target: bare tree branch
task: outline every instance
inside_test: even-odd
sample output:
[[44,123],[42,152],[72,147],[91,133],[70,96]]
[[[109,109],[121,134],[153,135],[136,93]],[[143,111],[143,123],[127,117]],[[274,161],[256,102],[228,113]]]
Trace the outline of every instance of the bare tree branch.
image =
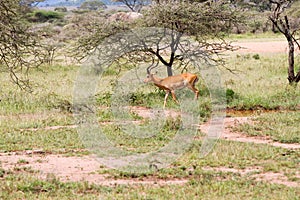
[[296,28],[292,29],[290,25],[290,20],[289,16],[285,13],[286,9],[290,8],[294,1],[292,0],[269,0],[272,5],[273,3],[273,8],[272,13],[269,17],[270,20],[280,33],[281,32],[286,38],[289,46],[288,57],[289,66],[288,67],[288,80],[290,84],[297,83],[300,81],[300,70],[295,74],[295,64],[294,55],[295,43],[300,50],[300,47],[299,43],[295,37],[296,35],[300,30],[299,24]]

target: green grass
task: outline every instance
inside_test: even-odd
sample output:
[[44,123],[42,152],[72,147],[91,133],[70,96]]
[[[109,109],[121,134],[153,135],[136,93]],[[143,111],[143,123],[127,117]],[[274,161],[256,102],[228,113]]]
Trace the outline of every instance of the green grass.
[[[299,84],[295,87],[288,85],[287,76],[287,59],[286,55],[280,54],[273,55],[245,54],[233,54],[228,57],[226,66],[231,69],[235,70],[235,75],[221,68],[224,87],[225,87],[233,91],[235,95],[230,101],[227,106],[238,110],[277,109],[283,109],[294,110],[299,108],[300,96]],[[296,63],[300,61],[298,57]],[[257,59],[257,55],[259,55],[259,59]]]
[[22,131],[18,130],[14,130],[5,132],[1,131],[0,152],[25,151],[23,150],[41,149],[47,153],[71,153],[74,151],[80,150],[84,148],[78,136],[76,129],[68,128],[61,128],[56,130],[43,130],[36,131],[24,130]]
[[[164,123],[160,124],[152,124],[156,122],[152,122],[149,121],[145,123],[138,126],[127,124],[125,126],[111,125],[102,126],[102,129],[107,138],[116,146],[129,151],[141,153],[153,151],[157,150],[165,145],[171,141],[181,126],[181,121],[179,118],[175,119],[169,117]],[[142,133],[146,136],[145,137],[138,135]],[[149,127],[150,123],[153,125]]]
[[64,13],[60,12],[53,11],[39,10],[35,10],[34,12],[30,13],[27,14],[27,17],[30,21],[35,22],[40,22],[40,23],[49,21],[54,20],[63,19],[64,15]]
[[[275,110],[281,109],[296,110],[299,108],[300,96],[299,84],[295,87],[289,86],[287,79],[287,55],[282,53],[272,54],[241,54],[233,53],[226,56],[226,67],[235,71],[234,74],[220,66],[220,68],[223,86],[225,90],[234,92],[227,95],[227,107],[239,110],[260,110],[258,109]],[[165,92],[159,90],[154,86],[140,84],[137,90],[132,91],[121,97],[130,105],[135,106],[162,107]],[[110,105],[112,94],[114,91],[112,86],[115,85],[114,80],[118,80],[118,76],[114,74],[115,70],[109,68],[108,73],[101,80],[101,86],[97,94],[97,103],[100,105]],[[210,101],[209,92],[203,81],[200,81],[196,86],[200,91],[199,106],[206,109],[199,112],[202,117],[209,117],[210,107],[208,101]],[[178,107],[169,96],[166,107],[178,109]],[[300,58],[296,57],[295,61],[296,65],[296,72],[299,68]],[[182,93],[179,91],[175,91],[180,100]],[[193,98],[191,94],[190,98]]]
[[[220,140],[210,154],[203,158],[199,158],[199,150],[201,146],[201,141],[195,141],[189,150],[178,159],[172,163],[169,167],[161,169],[151,174],[143,174],[124,172],[105,168],[99,169],[98,173],[103,174],[109,174],[111,178],[116,179],[120,178],[122,179],[141,178],[150,177],[148,178],[171,179],[177,178],[182,179],[192,179],[204,173],[208,173],[207,171],[203,171],[203,168],[209,167],[216,168],[220,167],[239,170],[250,169],[256,169],[259,173],[270,172],[283,174],[293,181],[299,182],[300,180],[297,176],[298,170],[300,166],[300,150],[292,150],[275,147],[262,144],[243,143],[239,142],[227,141]],[[212,170],[210,175],[219,177],[223,175],[219,172]],[[251,178],[247,175],[243,177]],[[236,173],[228,173],[232,175]],[[250,172],[253,173],[258,173],[256,172]]]
[[[74,120],[71,114],[60,112],[57,113],[52,111],[52,112],[35,113],[23,114],[16,114],[5,116],[3,116],[0,122],[0,135],[1,139],[0,144],[0,152],[19,151],[27,150],[32,149],[42,149],[47,152],[69,152],[78,149],[82,149],[83,147],[78,137],[77,130],[74,128],[68,128],[68,126],[74,124]],[[63,126],[60,128],[51,130],[51,128],[56,126]]]
[[235,128],[236,131],[242,132],[250,136],[266,136],[275,141],[286,143],[300,143],[300,133],[299,126],[300,116],[300,112],[288,112],[284,111],[286,112],[266,113],[259,116],[254,119],[254,123],[248,123],[242,124]]
[[72,102],[73,86],[77,71],[79,67],[73,66],[63,66],[58,65],[54,66],[44,66],[38,69],[34,69],[30,70],[29,76],[33,92],[29,93],[25,91],[20,91],[16,85],[12,83],[9,76],[4,73],[0,73],[1,82],[0,91],[0,115],[9,115],[13,114],[26,113],[49,112],[49,110],[60,111],[64,111],[67,102]]
[[[202,167],[224,167],[242,170],[248,168],[258,167],[261,172],[272,172],[284,174],[290,181],[299,182],[300,153],[299,149],[291,150],[260,144],[245,143],[219,140],[210,154],[203,158],[199,158],[200,140],[195,139],[192,145],[185,154],[166,168],[157,171],[152,174],[132,174],[104,168],[100,169],[98,173],[103,174],[113,179],[131,179],[135,180],[150,179],[169,179],[180,178],[187,179],[188,183],[181,185],[167,185],[161,186],[156,184],[142,185],[127,185],[105,186],[96,185],[81,181],[75,183],[71,182],[63,183],[53,175],[44,180],[33,177],[37,172],[22,165],[27,164],[26,160],[19,160],[16,167],[12,170],[4,170],[1,162],[0,169],[0,199],[171,199],[298,199],[300,195],[299,189],[277,184],[267,183],[256,181],[249,175],[242,176],[236,173],[209,171],[203,171]],[[28,93],[21,91],[9,81],[9,77],[5,73],[0,74],[1,81],[0,88],[0,152],[8,152],[41,149],[46,153],[78,156],[89,153],[81,140],[76,128],[64,127],[56,129],[46,129],[52,126],[65,126],[74,125],[74,120],[70,110],[72,104],[73,84],[76,79],[78,66],[45,66],[31,71],[30,75],[33,85],[33,93]],[[254,124],[246,124],[239,126],[237,130],[252,136],[267,136],[276,141],[287,143],[300,143],[298,126],[300,94],[299,85],[295,88],[288,86],[286,78],[286,55],[246,54],[241,55],[233,53],[227,56],[227,67],[238,70],[235,75],[221,68],[223,83],[226,89],[228,107],[233,109],[242,110],[280,109],[286,111],[263,114],[256,118]],[[108,122],[114,122],[116,118],[109,108],[112,102],[113,89],[118,79],[124,72],[119,73],[111,67],[103,76],[96,92],[97,119],[101,124],[107,137],[114,142],[116,146],[135,153],[149,152],[162,147],[170,142],[179,128],[182,119],[166,119],[162,126],[156,129],[158,134],[146,138],[132,137],[125,132],[122,126],[116,125],[102,124]],[[139,89],[122,96],[130,106],[144,106],[150,108],[162,108],[165,94],[154,86],[148,85],[142,85]],[[201,80],[197,86],[200,90],[200,96],[197,111],[203,121],[207,120],[210,115],[211,106],[209,92]],[[178,111],[180,107],[169,97],[166,108]],[[136,113],[127,113],[125,119],[136,120],[142,120]],[[151,122],[144,119],[140,127],[146,127]],[[177,91],[178,97],[181,101],[186,94]],[[189,92],[187,97],[193,99],[193,93]],[[204,136],[198,131],[196,138]],[[249,40],[253,36],[244,36]]]
[[[286,171],[293,170],[291,171],[296,171],[300,164],[299,156],[300,152],[299,150],[289,150],[270,146],[257,144],[247,143],[243,143],[227,141],[220,141],[216,146],[212,153],[203,159],[199,160],[194,160],[201,166],[209,166],[214,167],[225,166],[231,168],[243,169],[248,167],[259,166],[263,167],[263,171],[271,171],[276,172],[281,170]],[[197,154],[192,153],[190,159],[191,162]],[[273,165],[275,169],[270,169],[268,165]]]
[[284,36],[280,33],[274,34],[273,32],[255,33],[256,34],[252,33],[248,32],[249,33],[241,34],[231,34],[227,36],[226,37],[227,40],[232,41],[268,41],[281,40],[285,40]]
[[84,182],[80,183],[63,183],[54,177],[48,177],[45,181],[37,179],[31,176],[25,175],[14,175],[12,174],[7,176],[1,180],[1,191],[0,198],[3,199],[76,199],[80,198],[85,199],[94,199],[98,197],[98,193],[108,193],[111,189],[107,187],[102,187],[88,184]]
[[[74,120],[72,114],[68,113],[54,112],[43,112],[41,113],[37,113],[31,114],[33,113],[25,114],[17,114],[13,115],[3,116],[0,122],[0,130],[4,132],[21,130],[32,129],[42,129],[53,126],[66,126],[74,124]],[[18,123],[15,122],[18,121]]]
[[205,173],[204,173],[194,178],[184,185],[166,185],[162,186],[158,185],[118,185],[113,187],[105,186],[100,186],[84,182],[78,183],[64,183],[55,178],[51,177],[44,181],[25,175],[10,175],[1,180],[0,181],[2,191],[0,195],[0,199],[133,199],[200,199],[276,199],[297,199],[300,194],[298,188],[291,188],[281,185],[270,184],[261,182],[256,182],[232,175],[223,175],[220,177]]

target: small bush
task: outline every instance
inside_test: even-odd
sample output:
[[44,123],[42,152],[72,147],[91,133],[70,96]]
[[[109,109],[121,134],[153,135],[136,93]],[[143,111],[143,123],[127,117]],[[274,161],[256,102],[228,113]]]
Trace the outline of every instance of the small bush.
[[60,12],[67,12],[67,8],[65,7],[57,7],[53,10],[55,11]]
[[47,22],[48,20],[61,19],[63,18],[63,14],[59,12],[51,11],[50,11],[39,10],[34,12],[31,20],[35,22]]
[[146,95],[143,93],[139,92],[137,93],[133,93],[129,94],[129,101],[130,105],[140,105],[146,102],[143,101],[146,99]]
[[259,54],[254,54],[253,57],[255,60],[259,60],[260,58]]
[[182,124],[182,119],[181,121],[180,117],[175,118],[169,117],[168,117],[165,122],[163,129],[168,131],[173,130],[178,131],[180,128]]
[[227,89],[226,92],[226,99],[227,103],[231,103],[232,101],[238,97],[236,93],[231,89]]
[[5,170],[2,168],[0,168],[0,178],[4,177],[5,173]]

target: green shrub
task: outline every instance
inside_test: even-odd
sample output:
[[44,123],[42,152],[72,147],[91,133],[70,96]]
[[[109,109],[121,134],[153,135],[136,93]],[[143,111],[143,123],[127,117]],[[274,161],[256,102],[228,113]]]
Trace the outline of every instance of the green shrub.
[[169,117],[168,117],[165,122],[163,129],[167,131],[171,131],[171,130],[175,131],[173,130],[177,131],[179,130],[182,124],[182,121],[180,117],[175,118]]
[[227,103],[231,103],[233,100],[238,98],[237,94],[231,89],[226,89],[226,99]]
[[2,168],[0,168],[0,178],[4,177],[5,173],[5,170]]
[[57,7],[53,10],[55,11],[60,12],[67,12],[67,8],[65,7]]
[[260,58],[259,54],[254,54],[253,57],[255,60],[259,60]]
[[35,22],[47,22],[48,20],[61,19],[63,18],[63,14],[59,12],[54,11],[50,11],[38,10],[39,11],[35,11],[32,15],[33,15],[31,20]]

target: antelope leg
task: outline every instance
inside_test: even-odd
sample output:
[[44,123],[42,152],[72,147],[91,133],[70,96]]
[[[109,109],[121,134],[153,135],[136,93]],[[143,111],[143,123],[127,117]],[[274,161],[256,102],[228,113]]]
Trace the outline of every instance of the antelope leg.
[[174,101],[178,104],[179,104],[178,100],[176,98],[175,92],[173,91],[171,91],[172,97]]
[[167,99],[170,92],[171,91],[166,91],[166,94],[164,100],[164,107],[162,108],[165,108]]

